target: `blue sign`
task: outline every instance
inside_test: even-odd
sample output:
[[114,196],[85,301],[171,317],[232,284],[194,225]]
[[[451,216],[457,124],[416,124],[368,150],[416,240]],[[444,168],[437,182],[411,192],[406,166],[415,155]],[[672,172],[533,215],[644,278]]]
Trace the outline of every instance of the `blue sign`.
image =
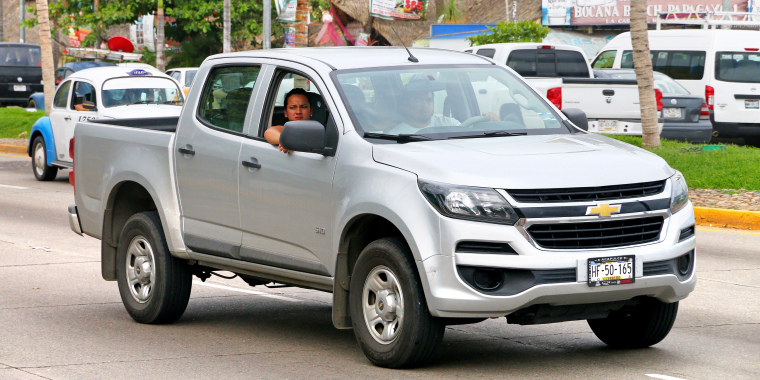
[[135,69],[129,72],[128,71],[128,75],[133,76],[144,76],[151,75],[148,71],[141,69]]

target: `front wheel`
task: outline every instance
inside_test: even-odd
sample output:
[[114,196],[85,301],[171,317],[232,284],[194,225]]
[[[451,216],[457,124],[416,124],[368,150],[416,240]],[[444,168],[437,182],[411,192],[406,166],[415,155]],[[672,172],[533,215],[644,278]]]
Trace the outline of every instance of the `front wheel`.
[[120,236],[117,252],[117,281],[123,304],[132,318],[137,322],[149,324],[172,323],[181,317],[187,306],[191,292],[192,278],[190,269],[186,262],[170,255],[159,217],[156,211],[137,213],[129,218]]
[[46,144],[42,136],[38,136],[33,140],[32,151],[32,166],[35,177],[38,181],[51,181],[55,179],[59,168],[47,165],[47,157]]
[[678,302],[670,303],[665,303],[655,298],[645,298],[637,305],[612,312],[607,318],[587,320],[589,325],[596,336],[607,345],[617,348],[643,348],[651,346],[660,342],[667,336],[671,329],[677,316]]
[[428,310],[421,282],[407,245],[395,238],[384,238],[372,242],[362,251],[353,270],[350,287],[349,306],[355,336],[367,358],[375,364],[382,367],[395,368],[420,366],[430,359],[437,349],[444,335],[445,325],[441,320],[432,316]]

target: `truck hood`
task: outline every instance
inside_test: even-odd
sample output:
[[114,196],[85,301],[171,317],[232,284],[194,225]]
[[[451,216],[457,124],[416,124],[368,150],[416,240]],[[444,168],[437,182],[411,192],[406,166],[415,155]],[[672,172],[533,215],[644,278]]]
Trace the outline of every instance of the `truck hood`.
[[145,105],[138,105],[122,106],[107,108],[102,108],[100,112],[100,118],[110,118],[114,119],[137,118],[164,117],[178,117],[182,110],[183,106],[169,105],[156,105],[147,104]]
[[377,162],[415,173],[420,179],[453,184],[480,187],[514,189],[530,189],[605,186],[662,180],[671,176],[675,173],[663,159],[645,150],[602,136],[591,134],[547,135],[481,138],[416,142],[401,144],[373,144],[373,158]]

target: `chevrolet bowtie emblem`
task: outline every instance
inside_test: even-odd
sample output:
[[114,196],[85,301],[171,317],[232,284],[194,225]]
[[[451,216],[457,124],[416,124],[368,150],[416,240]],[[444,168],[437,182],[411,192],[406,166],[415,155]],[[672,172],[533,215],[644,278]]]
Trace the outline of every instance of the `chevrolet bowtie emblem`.
[[611,216],[611,214],[615,214],[619,213],[621,209],[621,205],[600,204],[596,206],[589,206],[587,210],[586,215],[597,215],[605,217],[607,216]]

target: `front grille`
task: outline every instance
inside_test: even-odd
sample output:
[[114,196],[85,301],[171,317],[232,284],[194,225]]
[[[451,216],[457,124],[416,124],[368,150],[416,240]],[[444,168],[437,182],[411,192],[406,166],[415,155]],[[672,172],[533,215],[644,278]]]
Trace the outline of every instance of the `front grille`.
[[478,241],[463,241],[456,244],[455,252],[460,253],[473,253],[496,254],[502,254],[515,255],[517,254],[513,248],[507,243],[497,243]]
[[574,249],[605,248],[627,246],[657,241],[664,221],[664,217],[658,216],[632,219],[569,223],[545,224],[535,224],[528,227],[527,231],[538,245],[545,248],[560,249]]
[[509,195],[517,201],[523,203],[548,203],[594,201],[610,200],[651,196],[663,192],[666,181],[661,181],[633,184],[598,187],[572,188],[513,190],[506,190]]

